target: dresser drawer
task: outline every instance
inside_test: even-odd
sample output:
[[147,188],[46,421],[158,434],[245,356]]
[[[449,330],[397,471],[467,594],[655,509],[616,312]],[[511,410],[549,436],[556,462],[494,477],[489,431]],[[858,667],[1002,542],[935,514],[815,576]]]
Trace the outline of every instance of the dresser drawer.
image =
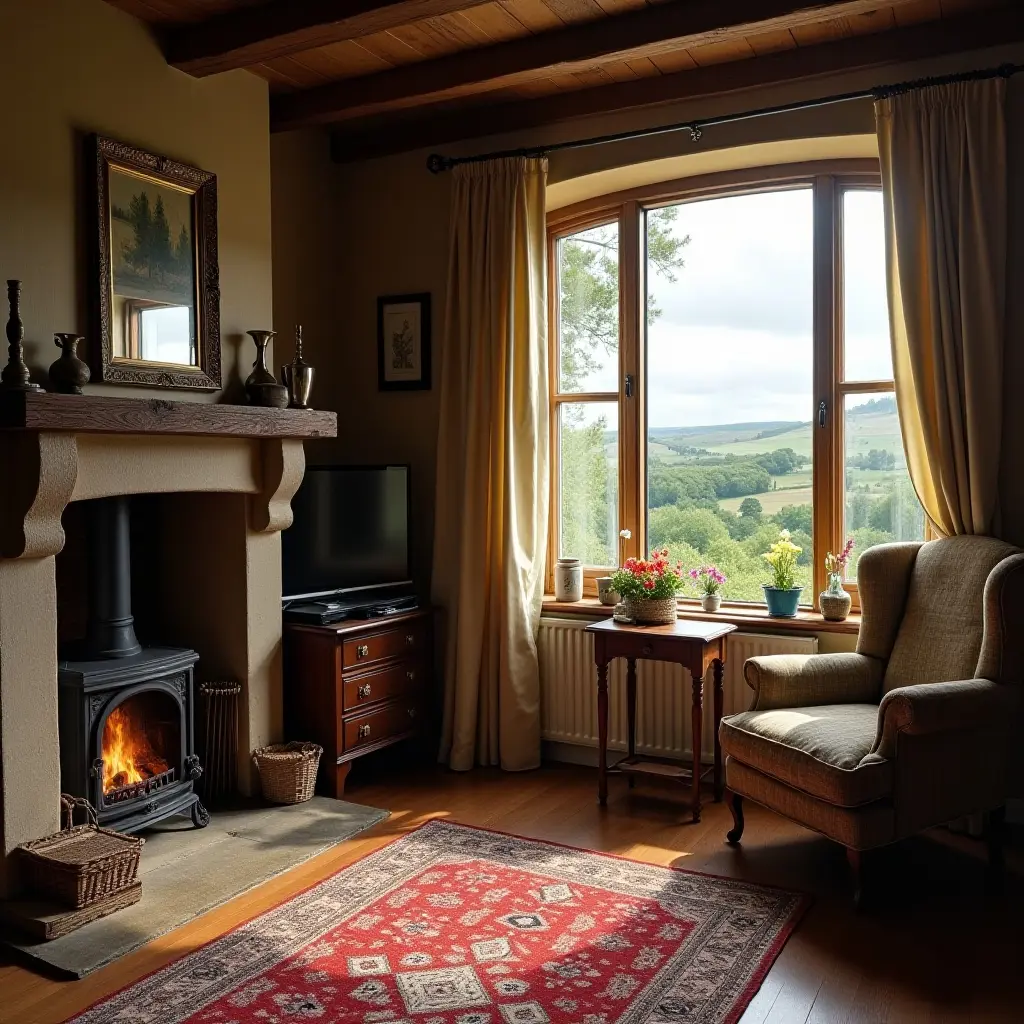
[[345,753],[394,737],[418,730],[421,721],[422,711],[417,701],[407,698],[386,705],[378,709],[343,722]]
[[406,626],[380,632],[363,638],[346,640],[343,643],[343,668],[350,669],[391,658],[404,657],[424,651],[426,647],[427,633],[422,623],[414,623]]
[[343,712],[348,713],[358,708],[418,691],[425,683],[426,673],[420,661],[403,661],[402,663],[382,668],[376,671],[345,678],[343,684]]

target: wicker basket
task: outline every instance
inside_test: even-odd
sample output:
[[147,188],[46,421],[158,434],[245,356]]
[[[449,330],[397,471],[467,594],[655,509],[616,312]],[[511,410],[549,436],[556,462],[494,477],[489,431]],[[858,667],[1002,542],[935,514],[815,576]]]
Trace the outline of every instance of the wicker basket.
[[626,597],[623,602],[627,616],[639,624],[672,624],[677,620],[678,614],[677,601],[675,597],[660,599],[639,599]]
[[[120,891],[135,883],[144,839],[98,827],[95,811],[87,800],[61,795],[63,827],[61,832],[19,846],[22,873],[26,884],[39,895],[76,909],[87,907],[97,900]],[[74,826],[74,810],[81,807],[86,813],[88,824]]]
[[291,742],[284,744],[275,744],[254,750],[251,755],[259,773],[263,796],[270,802],[281,804],[294,804],[306,801],[313,797],[319,762],[324,749],[317,744],[306,742]]

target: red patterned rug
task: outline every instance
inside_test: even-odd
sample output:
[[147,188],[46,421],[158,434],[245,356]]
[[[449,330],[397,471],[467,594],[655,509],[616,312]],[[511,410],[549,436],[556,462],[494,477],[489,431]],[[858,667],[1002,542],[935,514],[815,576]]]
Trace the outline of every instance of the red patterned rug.
[[662,867],[433,820],[297,896],[75,1017],[74,1024],[385,1024],[669,1024],[736,1021],[757,990],[809,901],[801,895],[733,880]]

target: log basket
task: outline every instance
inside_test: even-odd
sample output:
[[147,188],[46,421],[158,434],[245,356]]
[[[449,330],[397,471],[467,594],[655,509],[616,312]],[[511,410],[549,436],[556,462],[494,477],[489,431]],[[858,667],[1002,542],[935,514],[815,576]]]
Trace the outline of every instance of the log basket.
[[313,796],[319,763],[324,748],[314,743],[293,741],[285,744],[276,744],[256,749],[252,753],[252,759],[258,769],[263,795],[270,802],[280,804],[294,804],[307,801]]
[[[136,880],[144,839],[99,827],[95,810],[86,799],[61,794],[62,831],[19,846],[22,873],[26,884],[39,895],[76,909],[80,909],[131,886]],[[74,820],[76,809],[84,812],[87,823],[75,826]]]

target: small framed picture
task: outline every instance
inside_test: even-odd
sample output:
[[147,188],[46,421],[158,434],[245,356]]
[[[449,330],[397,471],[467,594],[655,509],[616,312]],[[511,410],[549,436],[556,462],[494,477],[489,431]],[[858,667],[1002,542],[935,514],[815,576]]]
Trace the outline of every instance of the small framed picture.
[[429,390],[431,386],[431,297],[429,293],[378,297],[378,390]]

